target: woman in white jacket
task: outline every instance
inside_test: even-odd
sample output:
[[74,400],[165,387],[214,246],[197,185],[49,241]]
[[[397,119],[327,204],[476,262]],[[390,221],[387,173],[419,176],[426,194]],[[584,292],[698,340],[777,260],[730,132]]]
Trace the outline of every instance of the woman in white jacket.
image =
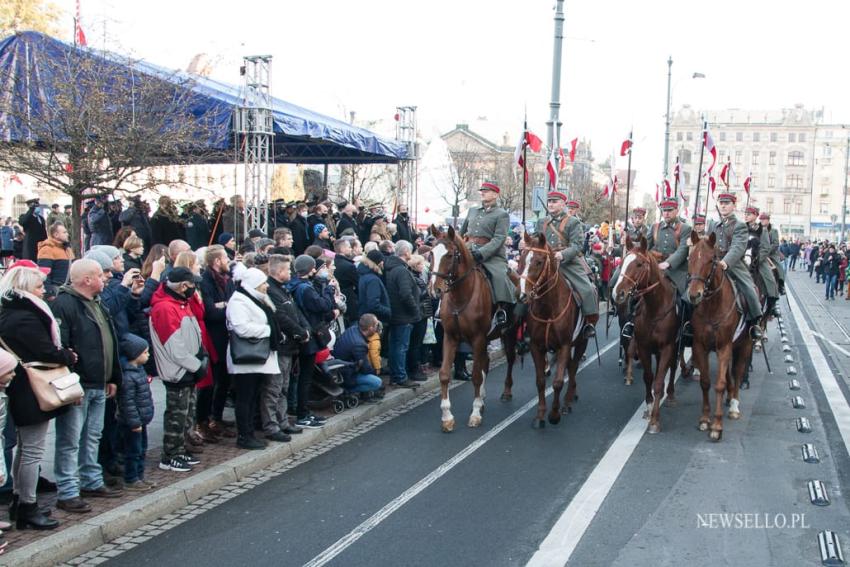
[[233,382],[236,393],[236,405],[235,409],[238,435],[237,446],[247,449],[261,449],[265,447],[265,441],[254,437],[254,424],[256,408],[256,397],[263,382],[269,379],[272,375],[280,373],[277,354],[278,347],[282,337],[274,316],[275,307],[266,294],[269,285],[265,273],[255,268],[249,268],[242,275],[240,285],[226,305],[226,323],[232,339],[233,335],[243,338],[255,339],[268,337],[270,348],[265,362],[246,364],[233,362],[230,344],[227,351],[227,370],[233,377]]

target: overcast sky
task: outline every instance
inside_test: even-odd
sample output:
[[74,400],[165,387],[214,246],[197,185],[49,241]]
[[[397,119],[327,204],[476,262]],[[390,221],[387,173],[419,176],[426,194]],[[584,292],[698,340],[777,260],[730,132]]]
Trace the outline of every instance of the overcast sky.
[[[243,0],[237,2],[81,0],[83,23],[90,45],[123,51],[168,67],[185,68],[195,53],[206,52],[216,64],[213,77],[236,83],[242,55],[273,54],[273,95],[342,119],[353,109],[361,119],[391,118],[397,105],[418,105],[421,130],[426,138],[482,116],[511,133],[512,142],[518,137],[526,105],[530,129],[545,139],[551,89],[554,0],[431,0],[420,2],[389,0],[284,0],[280,2]],[[850,4],[841,1],[717,0],[707,3],[567,0],[562,72],[562,141],[578,136],[592,140],[595,155],[601,163],[626,136],[632,124],[635,132],[633,168],[638,169],[641,189],[651,193],[662,170],[667,57],[673,55],[673,107],[768,109],[794,106],[825,107],[827,120],[850,121],[850,104],[844,60]],[[706,79],[690,79],[694,72],[705,73]]]

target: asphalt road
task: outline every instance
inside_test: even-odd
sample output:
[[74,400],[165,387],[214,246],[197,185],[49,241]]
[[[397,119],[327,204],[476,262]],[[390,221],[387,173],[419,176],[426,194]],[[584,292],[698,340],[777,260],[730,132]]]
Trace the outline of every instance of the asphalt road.
[[[820,565],[816,535],[820,529],[836,530],[847,546],[850,527],[846,489],[850,460],[814,363],[783,301],[800,392],[790,392],[776,323],[771,325],[768,352],[774,374],[768,374],[762,357],[755,360],[750,390],[742,392],[742,420],[726,423],[722,442],[712,443],[696,428],[701,400],[698,382],[677,383],[678,407],[662,409],[662,434],[646,436],[636,413],[643,406],[643,387],[639,377],[631,388],[623,385],[615,347],[603,353],[601,369],[592,357],[578,376],[579,401],[559,425],[531,430],[533,410],[521,410],[536,395],[530,356],[515,382],[514,402],[499,402],[504,366],[494,369],[488,381],[488,398],[482,428],[470,429],[464,425],[471,409],[471,384],[454,389],[451,397],[458,426],[453,434],[441,434],[438,397],[115,556],[109,563],[126,567],[145,565],[333,565],[337,566],[414,565],[578,565]],[[824,508],[809,503],[805,482],[816,477],[829,486],[832,504]],[[803,463],[799,451],[803,441],[816,444],[822,463]],[[800,415],[812,418],[812,434],[797,433],[793,419]],[[748,527],[721,527],[720,514],[736,514]],[[808,409],[792,409],[791,394],[804,396]]]

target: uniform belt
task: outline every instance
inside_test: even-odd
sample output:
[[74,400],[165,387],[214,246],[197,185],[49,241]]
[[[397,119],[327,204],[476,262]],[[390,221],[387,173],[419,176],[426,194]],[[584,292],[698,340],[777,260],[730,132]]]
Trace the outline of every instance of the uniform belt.
[[469,239],[474,243],[479,246],[483,246],[489,243],[491,239],[484,237],[476,237],[474,236]]

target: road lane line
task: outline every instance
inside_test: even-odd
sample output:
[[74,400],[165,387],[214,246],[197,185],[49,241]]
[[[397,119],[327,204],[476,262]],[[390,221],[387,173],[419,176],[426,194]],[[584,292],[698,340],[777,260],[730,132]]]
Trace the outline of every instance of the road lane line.
[[812,331],[812,335],[813,335],[823,340],[831,345],[832,347],[846,356],[850,357],[850,351],[845,350],[836,343],[828,338],[822,334],[818,332]]
[[[494,427],[423,478],[332,545],[306,563],[304,567],[319,567],[329,562],[386,519],[392,514],[460,463],[538,404],[538,399],[536,395],[535,397]],[[588,360],[578,368],[578,373],[591,364],[596,364],[596,358],[588,356]],[[604,354],[620,342],[613,341],[600,349],[600,355]],[[551,386],[546,391],[546,396],[550,396],[553,390]]]
[[791,294],[787,295],[793,316],[813,364],[817,378],[823,390],[828,404],[832,413],[848,454],[850,456],[850,406],[833,373],[820,346],[814,337],[815,334],[809,326],[796,299]]
[[[850,336],[845,330],[843,325],[837,321],[830,311],[812,291],[810,287],[806,285],[806,289],[818,304],[832,320],[837,329],[842,333],[848,342],[850,342]],[[789,299],[791,296],[789,293],[788,295]],[[789,304],[790,306],[790,299]]]

